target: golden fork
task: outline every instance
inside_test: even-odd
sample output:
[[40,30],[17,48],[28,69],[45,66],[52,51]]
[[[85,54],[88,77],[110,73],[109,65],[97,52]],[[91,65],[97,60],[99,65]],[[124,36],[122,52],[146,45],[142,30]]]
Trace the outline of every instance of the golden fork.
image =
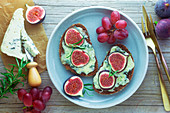
[[150,21],[148,15],[144,6],[142,7],[143,9],[143,15],[145,20],[146,28],[148,28],[148,29],[150,33],[150,37],[152,38],[154,45],[155,43],[155,49],[156,47],[158,54],[159,52],[160,59],[165,72],[169,82],[170,84],[170,79],[169,70],[165,59],[163,55],[158,42],[156,37],[155,30],[152,19],[151,14],[150,17]]
[[[166,111],[170,111],[170,102],[168,94],[166,88],[162,74],[159,63],[157,56],[156,51],[155,45],[152,39],[151,38],[150,33],[149,35],[148,29],[146,25],[146,21],[145,20],[146,32],[145,31],[143,20],[143,19],[141,16],[142,30],[143,33],[148,47],[153,51],[157,66],[158,70],[158,74],[160,83],[162,98],[164,107]],[[153,25],[152,27],[154,27]]]

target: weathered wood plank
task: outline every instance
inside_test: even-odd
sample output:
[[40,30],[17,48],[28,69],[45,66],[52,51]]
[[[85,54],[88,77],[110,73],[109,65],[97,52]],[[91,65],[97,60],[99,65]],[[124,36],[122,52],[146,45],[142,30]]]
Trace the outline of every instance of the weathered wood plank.
[[[47,106],[45,110],[41,113],[114,113],[112,112],[117,113],[166,113],[163,108],[162,106],[115,106],[110,108],[102,109],[91,109],[75,106],[77,105],[67,106],[59,106],[55,105],[57,106]],[[22,113],[22,111],[20,107],[17,107],[9,109],[5,107],[0,109],[0,112],[5,113]],[[7,104],[6,106],[8,106]]]
[[[53,93],[51,98],[47,105],[46,110],[42,113],[68,113],[66,112],[73,113],[94,113],[92,112],[108,113],[112,112],[119,113],[141,113],[145,112],[154,113],[163,113],[165,112],[163,107],[160,90],[159,82],[157,74],[157,70],[155,60],[153,54],[149,49],[149,61],[148,70],[145,78],[142,84],[135,94],[128,99],[124,102],[116,106],[110,108],[104,109],[89,109],[77,106],[63,97],[56,89],[51,81],[47,71],[41,74],[43,84],[38,88],[42,89],[49,84],[53,89]],[[94,6],[106,6],[118,9],[126,14],[134,20],[141,29],[141,22],[140,18],[142,15],[142,10],[141,6],[145,4],[148,13],[152,14],[154,20],[159,20],[159,18],[155,15],[154,10],[155,0],[151,1],[152,0],[137,0],[139,1],[133,0],[130,1],[128,0],[74,0],[76,1],[71,0],[34,0],[36,5],[40,5],[44,7],[47,12],[46,18],[43,24],[46,33],[49,39],[52,32],[55,27],[64,17],[70,13],[83,7]],[[2,99],[0,102],[0,112],[13,112],[22,113],[22,107],[24,106],[22,102],[20,102],[16,95],[7,95],[11,97],[8,99]],[[170,39],[158,39],[165,58],[167,61],[169,69],[170,67]],[[166,77],[164,71],[163,74],[167,88],[169,95],[170,93],[170,86]],[[5,72],[3,63],[0,58],[0,71]],[[27,91],[31,88],[27,85],[27,81],[23,82],[26,84],[24,87]],[[21,84],[17,86],[21,88]]]

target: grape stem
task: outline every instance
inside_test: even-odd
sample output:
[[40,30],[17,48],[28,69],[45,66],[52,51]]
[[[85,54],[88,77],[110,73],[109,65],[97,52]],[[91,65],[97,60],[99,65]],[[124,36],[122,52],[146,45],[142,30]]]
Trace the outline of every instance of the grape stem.
[[[26,109],[27,107],[28,106],[24,106],[23,109]],[[30,107],[30,108],[34,106],[32,105],[28,107]]]

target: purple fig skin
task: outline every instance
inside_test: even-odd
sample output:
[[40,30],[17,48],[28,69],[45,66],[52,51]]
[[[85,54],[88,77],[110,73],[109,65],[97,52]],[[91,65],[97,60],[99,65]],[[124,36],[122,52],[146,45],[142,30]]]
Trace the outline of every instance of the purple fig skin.
[[[31,24],[35,25],[43,22],[46,16],[46,12],[44,8],[40,6],[29,6],[29,8],[27,8],[26,14],[26,20]],[[31,21],[27,19],[29,14],[28,12],[27,14],[27,11],[33,10],[35,7],[38,7],[44,10],[44,11],[40,13],[44,13],[44,15],[42,19],[36,22],[36,23]]]
[[[125,67],[126,68],[128,60],[128,56],[130,55],[124,55],[124,53],[120,52],[118,52],[125,56],[127,56],[126,59],[126,63],[123,69],[122,70],[117,72],[118,73],[122,73],[120,72],[124,71]],[[112,52],[112,54],[111,52],[109,56],[113,54],[114,53],[116,52]],[[108,57],[108,61],[109,63],[109,59]]]
[[45,14],[43,18],[38,22],[33,24],[34,23],[29,22],[34,25],[39,24],[43,22],[46,16],[46,11]]
[[158,37],[162,38],[166,38],[170,37],[170,19],[164,19],[160,20],[156,26],[156,33],[158,36]]
[[45,14],[43,18],[37,23],[34,24],[37,24],[42,23],[44,21],[46,16],[46,11]]
[[74,96],[72,96],[70,93],[70,95],[66,93],[65,89],[65,85],[67,81],[73,77],[72,75],[70,78],[69,76],[68,80],[67,78],[63,85],[64,93],[68,96],[72,98],[73,97],[73,98],[76,97],[80,97],[80,95]]
[[[158,0],[156,3],[155,8],[155,12],[157,15],[158,16],[162,18],[166,18],[170,17],[170,0]],[[165,5],[168,4],[169,4],[169,6]]]
[[[115,85],[117,77],[115,76],[114,75],[115,81],[114,85],[110,88],[102,88],[102,87],[99,83],[99,85],[102,90],[107,90],[105,91],[112,89]],[[103,70],[99,73],[99,77],[101,73],[104,72],[109,72],[109,70]],[[99,80],[98,78],[98,82],[101,82]]]

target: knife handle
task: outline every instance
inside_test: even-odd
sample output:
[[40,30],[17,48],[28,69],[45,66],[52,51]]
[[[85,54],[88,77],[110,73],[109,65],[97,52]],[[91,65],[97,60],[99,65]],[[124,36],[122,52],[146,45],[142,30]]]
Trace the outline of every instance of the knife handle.
[[157,50],[159,54],[160,58],[162,64],[167,77],[170,84],[170,79],[169,70],[165,59],[159,46],[159,43],[157,49]]
[[168,94],[166,88],[162,74],[162,72],[160,68],[159,62],[155,51],[153,51],[154,53],[155,58],[158,70],[158,73],[160,85],[162,97],[164,107],[165,111],[170,111],[170,102]]
[[36,68],[38,65],[36,62],[31,62],[29,63],[25,66],[29,69],[28,76],[28,81],[29,85],[33,87],[37,87],[40,86],[41,82],[41,78],[39,73]]

